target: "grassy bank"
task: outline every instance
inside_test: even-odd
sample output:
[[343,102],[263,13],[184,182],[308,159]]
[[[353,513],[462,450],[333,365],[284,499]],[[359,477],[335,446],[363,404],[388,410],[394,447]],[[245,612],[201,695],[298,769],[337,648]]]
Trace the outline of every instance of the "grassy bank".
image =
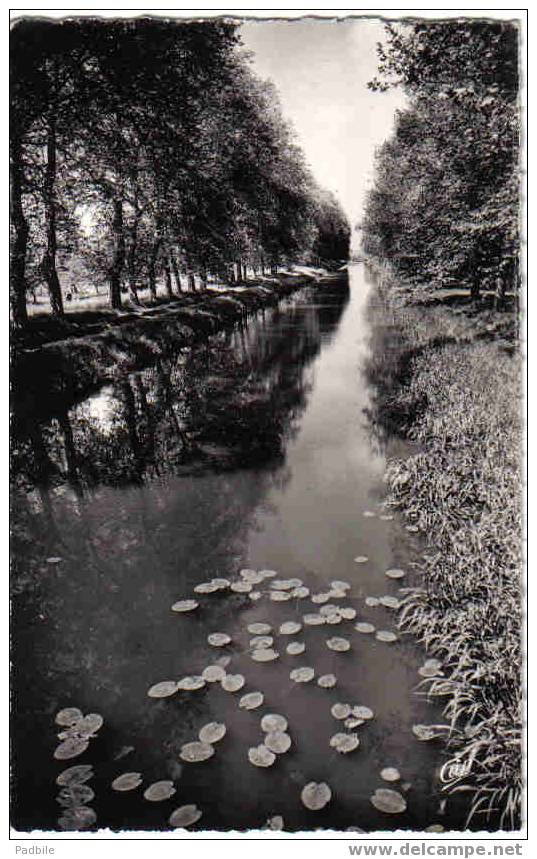
[[453,779],[447,789],[470,792],[469,818],[510,830],[520,825],[522,735],[521,650],[521,458],[522,454],[521,363],[514,341],[513,316],[463,300],[446,307],[443,300],[422,302],[383,278],[380,286],[403,338],[403,348],[397,359],[396,383],[384,408],[405,417],[398,424],[406,436],[418,443],[418,454],[388,463],[387,479],[392,504],[400,509],[407,521],[418,526],[426,544],[422,563],[423,588],[406,598],[400,614],[401,628],[416,635],[424,644],[429,655],[442,660],[444,675],[423,680],[423,689],[445,701],[445,716],[451,727],[447,748],[455,761],[467,764],[467,774]]
[[33,317],[27,330],[14,333],[12,341],[12,388],[22,410],[25,402],[30,410],[54,411],[55,403],[62,409],[87,393],[129,372],[141,369],[220,330],[246,320],[248,314],[261,308],[275,305],[284,297],[305,286],[338,277],[319,271],[310,273],[284,274],[236,289],[190,294],[148,307],[122,312],[105,311],[70,313],[66,319],[59,320],[47,315]]

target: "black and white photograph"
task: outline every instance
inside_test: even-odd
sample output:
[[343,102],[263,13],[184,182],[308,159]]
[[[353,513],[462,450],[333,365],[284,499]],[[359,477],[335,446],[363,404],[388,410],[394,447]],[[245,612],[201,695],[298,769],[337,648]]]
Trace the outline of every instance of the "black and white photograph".
[[521,837],[526,832],[525,465],[526,404],[526,10],[367,10],[212,10],[11,10],[9,26],[9,414],[10,839],[181,838],[181,850],[198,838],[342,838],[354,845],[373,837],[427,839]]

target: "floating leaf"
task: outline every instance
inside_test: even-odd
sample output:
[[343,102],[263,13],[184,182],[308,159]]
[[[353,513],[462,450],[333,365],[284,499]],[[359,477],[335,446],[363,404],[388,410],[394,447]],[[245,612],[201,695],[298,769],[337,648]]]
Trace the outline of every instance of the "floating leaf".
[[299,581],[299,585],[293,584],[293,580],[273,580],[270,585],[271,589],[282,591],[291,590],[295,587],[299,586],[303,583]]
[[340,610],[339,606],[329,603],[322,606],[319,610],[319,614],[325,617],[329,617],[330,615],[339,614]]
[[53,565],[58,564],[62,562],[63,558],[58,556],[53,556],[46,558],[46,563]]
[[338,752],[342,754],[350,753],[359,747],[359,739],[357,735],[352,733],[337,733],[330,738],[330,747],[334,748]]
[[240,690],[244,686],[245,680],[244,676],[240,674],[228,674],[221,680],[221,686],[225,691],[233,693]]
[[280,732],[285,732],[288,725],[287,719],[283,716],[278,714],[265,714],[261,720],[261,728],[265,733]]
[[363,556],[361,555],[354,558],[354,562],[360,564],[366,563],[369,560],[367,556]]
[[284,827],[284,821],[283,816],[277,815],[267,819],[265,826],[266,829],[273,831],[282,831]]
[[352,707],[352,714],[357,718],[365,721],[374,718],[374,713],[372,709],[366,706],[360,705],[356,705]]
[[221,647],[231,643],[232,639],[227,633],[220,633],[216,632],[208,635],[207,640],[210,645],[216,647]]
[[439,676],[444,676],[442,671],[438,668],[424,665],[418,669],[418,673],[423,677],[428,678]]
[[379,602],[385,607],[396,610],[400,607],[400,601],[395,597],[388,595],[379,598]]
[[172,813],[168,821],[170,826],[174,828],[186,828],[198,822],[202,816],[202,811],[194,804],[180,806]]
[[330,625],[336,625],[342,622],[343,619],[339,612],[338,613],[329,615],[326,618],[326,623]]
[[287,580],[288,584],[290,585],[292,589],[295,589],[303,586],[303,582],[301,579],[297,578],[291,578]]
[[95,795],[94,791],[88,786],[84,784],[72,785],[67,787],[63,787],[57,798],[58,803],[65,808],[71,808],[86,805],[94,799]]
[[264,697],[263,693],[259,692],[252,692],[246,694],[242,696],[239,702],[239,706],[241,709],[252,710],[257,708],[262,705],[264,701]]
[[333,637],[326,640],[326,646],[330,649],[337,652],[344,652],[349,651],[351,647],[350,643],[347,639],[340,637]]
[[238,593],[249,593],[253,587],[251,583],[241,580],[230,583],[232,584],[230,586],[231,591]]
[[327,674],[320,676],[317,680],[317,685],[322,688],[332,688],[336,686],[337,680],[335,674]]
[[291,597],[300,599],[307,598],[310,594],[310,589],[304,586],[300,586],[293,589],[291,593]]
[[333,717],[339,720],[345,719],[349,717],[352,711],[352,707],[347,703],[341,703],[339,702],[334,704],[331,708],[331,713]]
[[266,569],[268,570],[262,570],[260,571],[260,575],[262,575],[264,579],[271,578],[275,577],[278,573],[276,571]]
[[276,755],[272,752],[263,744],[256,747],[253,747],[248,750],[248,756],[249,760],[254,766],[263,767],[268,767],[272,765],[276,759]]
[[402,569],[392,568],[384,572],[386,576],[392,579],[400,579],[404,577],[406,573]]
[[191,599],[187,599],[178,601],[172,605],[172,611],[182,613],[191,611],[199,607],[199,603],[195,600]]
[[345,581],[335,580],[330,583],[331,584],[331,588],[337,591],[342,591],[344,592],[351,589],[351,584]]
[[282,635],[293,635],[299,632],[302,628],[302,624],[296,621],[288,621],[281,624],[278,632]]
[[69,737],[57,746],[54,752],[54,758],[58,760],[67,760],[78,756],[84,752],[89,747],[89,741],[87,738]]
[[345,727],[349,730],[353,730],[358,727],[364,724],[364,720],[352,717],[345,720],[344,723]]
[[317,604],[322,604],[328,602],[330,598],[330,593],[320,593],[312,596],[311,598],[311,602]]
[[203,677],[199,675],[192,676],[187,676],[178,681],[177,686],[177,690],[189,691],[193,691],[201,689],[205,686],[205,681]]
[[388,643],[392,643],[398,640],[398,636],[394,632],[386,630],[378,630],[375,634],[376,639],[382,642]]
[[58,826],[63,831],[81,831],[86,830],[96,823],[97,816],[94,810],[86,806],[80,806],[66,810],[58,820]]
[[364,510],[366,511],[363,511],[363,516],[367,518],[371,518],[375,517],[376,514],[372,511],[368,510]]
[[253,601],[256,601],[262,598],[262,593],[258,591],[251,591],[248,595],[249,599]]
[[198,735],[199,739],[202,743],[213,744],[221,740],[226,734],[226,728],[225,724],[216,722],[210,722],[201,728]]
[[153,802],[158,802],[166,800],[172,797],[176,792],[173,782],[168,780],[161,780],[152,784],[145,790],[143,795],[146,800]]
[[65,708],[61,710],[56,714],[55,721],[57,725],[69,727],[74,725],[84,717],[80,709],[75,707],[71,707],[69,708]]
[[201,676],[205,681],[210,683],[219,682],[224,678],[226,674],[225,669],[221,666],[216,664],[207,666],[203,671]]
[[412,731],[418,740],[423,741],[428,741],[434,739],[440,735],[437,731],[434,726],[428,725],[418,724],[412,725]]
[[381,770],[380,775],[383,780],[390,782],[394,782],[400,780],[400,772],[396,768],[392,767],[386,767]]
[[345,620],[354,620],[357,613],[355,609],[351,607],[344,607],[340,609],[340,613],[341,617]]
[[213,756],[215,752],[214,748],[211,744],[198,741],[193,741],[183,745],[180,752],[180,758],[186,762],[202,762],[207,760]]
[[436,823],[428,826],[424,831],[426,832],[430,832],[437,833],[444,832],[445,830],[443,825],[438,823]]
[[224,578],[216,578],[212,579],[212,584],[216,585],[217,588],[222,590],[230,587],[230,582],[228,579]]
[[309,667],[302,667],[294,669],[290,672],[290,679],[297,683],[303,683],[311,681],[314,677],[315,672],[313,668]]
[[262,648],[254,650],[250,653],[252,660],[259,662],[267,662],[275,660],[279,657],[279,653],[271,648]]
[[247,629],[250,634],[255,635],[267,635],[272,631],[272,627],[268,623],[256,622],[248,625]]
[[213,582],[205,582],[199,584],[194,587],[194,592],[201,594],[209,594],[215,592],[219,590],[219,586]]
[[290,655],[299,655],[301,654],[306,650],[305,643],[297,641],[289,643],[286,647],[286,652]]
[[440,669],[441,668],[443,663],[439,660],[435,658],[430,658],[425,661],[424,665],[425,666],[423,667]]
[[365,634],[369,634],[375,632],[375,626],[368,622],[358,622],[354,628],[359,632]]
[[274,640],[272,636],[256,636],[251,639],[249,645],[251,650],[260,649],[267,649],[272,647]]
[[143,780],[141,774],[138,772],[127,772],[115,778],[111,784],[112,789],[119,792],[126,792],[135,789],[141,785]]
[[56,779],[56,784],[60,786],[71,786],[82,785],[87,781],[94,777],[93,765],[77,765],[69,768],[61,772]]
[[279,591],[272,591],[270,594],[270,601],[287,601],[291,598],[291,594],[289,592]]
[[280,731],[266,733],[264,743],[270,751],[276,754],[284,754],[291,748],[291,738],[287,733]]
[[419,527],[415,525],[411,524],[407,525],[405,527],[408,532],[415,533],[419,532]]
[[310,810],[316,811],[322,809],[330,802],[332,794],[330,787],[325,783],[309,782],[303,789],[301,793],[301,799],[304,806]]
[[264,576],[254,570],[241,570],[240,573],[244,581],[248,582],[252,584],[258,584],[262,582],[264,578]]
[[371,803],[380,811],[391,814],[404,812],[407,807],[406,801],[402,795],[397,792],[390,789],[381,789],[376,790],[371,799]]
[[369,596],[365,598],[365,602],[367,606],[372,607],[377,607],[379,604],[379,599],[373,596]]
[[251,576],[252,577],[256,577],[258,574],[256,570],[249,568],[244,568],[239,571],[239,575],[246,580],[249,580]]
[[310,613],[303,616],[302,620],[303,620],[304,624],[312,626],[326,624],[326,618],[319,614]]

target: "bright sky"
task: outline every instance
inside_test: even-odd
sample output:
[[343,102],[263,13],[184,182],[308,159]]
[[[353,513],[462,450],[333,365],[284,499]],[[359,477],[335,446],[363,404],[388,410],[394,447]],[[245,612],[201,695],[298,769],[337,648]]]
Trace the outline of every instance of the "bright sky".
[[239,30],[246,48],[254,53],[254,68],[261,77],[272,79],[280,93],[284,115],[291,121],[314,174],[321,185],[336,193],[353,226],[361,220],[365,190],[372,177],[374,150],[391,132],[395,110],[405,105],[401,92],[373,93],[365,86],[377,71],[376,43],[383,40],[384,32],[382,21],[372,19],[320,20],[313,18],[283,21],[248,21]]

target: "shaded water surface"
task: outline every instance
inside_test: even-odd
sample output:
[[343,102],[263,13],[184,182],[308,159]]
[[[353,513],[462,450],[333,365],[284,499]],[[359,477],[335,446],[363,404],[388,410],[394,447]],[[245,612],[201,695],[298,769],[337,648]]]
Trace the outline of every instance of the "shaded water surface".
[[[404,447],[374,422],[376,392],[365,369],[374,350],[391,346],[363,266],[353,266],[346,281],[306,289],[277,307],[253,317],[244,328],[224,333],[147,370],[123,378],[72,408],[38,421],[28,408],[14,408],[13,576],[14,697],[13,748],[15,828],[55,829],[60,812],[55,778],[67,765],[93,763],[94,807],[100,827],[144,829],[165,828],[172,809],[195,802],[204,813],[196,828],[235,829],[260,828],[271,815],[283,815],[286,829],[422,829],[434,822],[458,826],[457,813],[449,805],[445,816],[437,776],[442,760],[439,746],[415,740],[411,725],[442,721],[437,709],[413,692],[424,656],[407,637],[389,645],[353,629],[359,619],[386,630],[396,628],[393,611],[364,605],[365,596],[398,595],[398,587],[411,585],[419,543],[397,520],[385,520],[383,475],[387,448],[404,455]],[[299,577],[312,593],[326,591],[333,579],[350,583],[349,597],[330,601],[357,609],[357,619],[336,625],[307,626],[296,636],[279,636],[278,625],[320,609],[307,598],[274,603],[267,596],[270,580],[259,586],[261,599],[224,591],[198,597],[201,607],[188,615],[169,610],[176,600],[191,597],[195,586],[216,576],[237,579],[241,568],[274,569],[280,578]],[[54,714],[67,705],[102,714],[105,725],[81,757],[63,763],[52,758],[57,742]],[[240,692],[228,693],[216,683],[160,701],[146,697],[152,683],[198,673],[224,654],[231,657],[227,672],[243,674],[247,682]],[[270,711],[287,717],[293,746],[268,770],[250,765],[247,750],[262,742],[261,716]],[[329,748],[330,736],[345,729],[329,712],[336,701],[370,706],[376,717],[357,729],[361,747],[346,756]],[[206,763],[181,763],[179,749],[209,721],[225,722],[228,733]],[[177,795],[159,804],[142,799],[143,788],[119,795],[109,783],[124,771],[141,771],[145,785],[167,777],[176,781]],[[398,767],[408,809],[393,816],[373,809],[369,796],[383,786],[380,769]],[[248,624],[267,621],[275,630],[276,661],[263,664],[250,659]],[[334,797],[324,811],[306,811],[299,798],[303,786],[309,781],[328,781]],[[338,676],[334,690],[291,681],[289,671],[303,665]],[[265,705],[248,713],[237,706],[242,693],[259,690],[265,694]],[[335,635],[348,637],[352,650],[343,654],[328,650],[325,640]],[[206,643],[209,632],[228,632],[233,643],[219,650]],[[305,641],[306,651],[298,657],[284,651],[291,640]],[[394,583],[383,574],[389,567],[403,567],[406,579]],[[368,556],[367,564],[354,563],[356,555]]]

